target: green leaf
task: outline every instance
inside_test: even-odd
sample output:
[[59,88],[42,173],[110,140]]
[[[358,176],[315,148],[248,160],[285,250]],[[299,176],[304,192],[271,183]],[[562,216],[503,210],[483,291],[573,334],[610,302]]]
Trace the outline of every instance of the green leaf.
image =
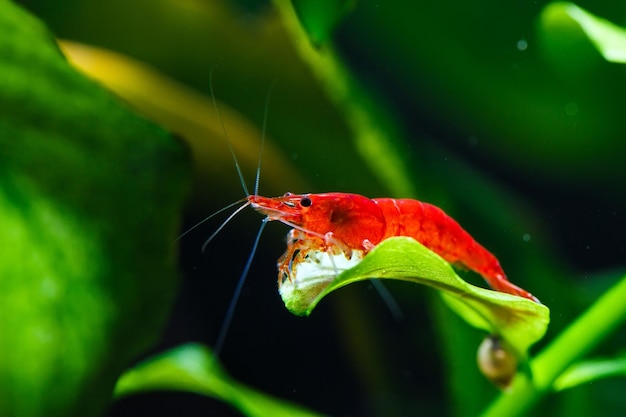
[[607,20],[596,16],[572,3],[566,2],[550,3],[542,12],[542,19],[545,25],[553,28],[558,31],[564,25],[569,21],[575,22],[605,59],[610,62],[621,63],[626,63],[626,29],[622,28]]
[[291,404],[285,401],[276,399],[245,386],[231,379],[220,366],[216,358],[208,348],[197,344],[190,343],[170,350],[141,363],[124,374],[117,383],[115,393],[117,397],[125,396],[141,392],[159,390],[169,390],[191,392],[225,401],[247,416],[254,417],[319,417],[320,415]]
[[327,42],[330,38],[335,27],[344,16],[354,8],[356,4],[356,0],[293,0],[293,6],[303,27],[306,31],[312,43],[317,47]]
[[626,354],[619,357],[607,359],[598,359],[590,360],[578,363],[568,368],[554,383],[554,390],[560,391],[591,382],[599,379],[620,376],[626,376]]
[[471,325],[501,337],[509,343],[520,357],[525,357],[528,348],[545,334],[549,320],[549,309],[544,305],[536,303],[524,298],[473,286],[457,276],[450,264],[415,240],[407,237],[394,237],[383,241],[358,263],[343,272],[336,279],[324,270],[321,277],[312,277],[296,282],[287,281],[281,285],[281,294],[288,309],[296,315],[309,315],[315,307],[325,296],[338,289],[349,284],[373,278],[401,280],[430,286],[440,291],[444,300],[451,308]]
[[114,382],[123,369],[158,338],[174,297],[176,285],[174,241],[188,184],[189,158],[185,148],[169,134],[130,111],[104,89],[76,72],[63,58],[50,32],[38,21],[7,0],[0,0],[0,167],[0,330],[0,416],[98,416],[108,404]]

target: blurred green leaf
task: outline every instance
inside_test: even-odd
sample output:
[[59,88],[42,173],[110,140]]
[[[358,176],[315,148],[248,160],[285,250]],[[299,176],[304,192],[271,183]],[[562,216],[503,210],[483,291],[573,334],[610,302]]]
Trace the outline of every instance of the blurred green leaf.
[[314,277],[296,282],[287,281],[281,285],[281,294],[288,309],[296,315],[309,315],[318,303],[328,294],[346,285],[374,278],[400,280],[430,286],[440,291],[447,304],[466,321],[473,326],[500,336],[509,343],[520,357],[525,357],[528,348],[545,334],[549,320],[549,309],[544,305],[536,303],[524,298],[473,286],[456,275],[449,263],[413,239],[404,237],[388,238],[378,245],[356,265],[342,272],[336,279],[322,271],[323,277]]
[[578,363],[568,368],[554,383],[554,389],[557,391],[568,389],[580,385],[592,382],[599,379],[620,376],[626,376],[626,354],[622,356],[608,359],[598,359],[590,360]]
[[292,0],[293,6],[303,27],[306,31],[312,43],[317,47],[325,43],[330,39],[333,30],[342,18],[356,6],[357,0]]
[[174,297],[176,285],[174,240],[188,180],[188,155],[183,146],[164,131],[131,112],[101,87],[77,73],[64,59],[47,28],[7,0],[0,0],[0,177],[0,240],[4,252],[0,262],[0,416],[44,416],[99,415],[110,399],[112,387],[122,369],[157,339]]
[[626,30],[605,19],[596,16],[572,3],[566,2],[558,2],[547,5],[542,12],[542,18],[545,25],[556,27],[562,25],[564,21],[570,20],[577,23],[592,43],[607,61],[619,63],[626,63]]
[[159,390],[170,390],[190,392],[222,400],[228,403],[249,417],[316,417],[320,415],[282,400],[275,399],[267,395],[247,387],[231,379],[220,366],[216,358],[208,348],[197,344],[190,343],[173,349],[141,363],[124,374],[117,383],[115,391],[116,396],[121,397],[141,392]]

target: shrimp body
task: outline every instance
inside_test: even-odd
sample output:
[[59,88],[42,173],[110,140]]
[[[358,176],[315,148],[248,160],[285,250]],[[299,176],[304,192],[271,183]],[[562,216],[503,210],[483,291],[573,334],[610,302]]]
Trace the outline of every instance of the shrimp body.
[[251,206],[270,220],[280,221],[299,230],[288,251],[281,259],[288,267],[301,252],[294,243],[310,240],[321,249],[336,253],[341,250],[350,259],[354,250],[365,254],[385,239],[396,236],[403,236],[413,238],[449,262],[469,269],[481,275],[493,289],[537,301],[533,295],[508,281],[505,274],[496,257],[476,241],[457,222],[436,206],[411,199],[376,198],[372,199],[356,194],[341,193],[303,194],[299,195],[288,193],[283,196],[270,198],[254,195],[247,197]]

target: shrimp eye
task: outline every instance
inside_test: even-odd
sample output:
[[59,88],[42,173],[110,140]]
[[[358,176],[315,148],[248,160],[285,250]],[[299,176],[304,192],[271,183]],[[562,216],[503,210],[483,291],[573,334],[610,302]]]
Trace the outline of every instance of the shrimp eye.
[[312,200],[308,197],[303,197],[300,201],[300,205],[303,207],[310,207],[312,204]]

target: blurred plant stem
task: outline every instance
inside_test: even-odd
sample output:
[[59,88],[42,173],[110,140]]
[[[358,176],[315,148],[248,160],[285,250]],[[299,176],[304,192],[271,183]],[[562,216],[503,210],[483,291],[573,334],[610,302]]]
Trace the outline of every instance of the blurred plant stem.
[[352,131],[356,149],[372,170],[389,189],[393,196],[416,197],[416,192],[413,180],[410,176],[409,164],[399,151],[397,142],[401,142],[401,135],[395,131],[393,119],[374,99],[369,91],[365,91],[351,75],[340,58],[328,43],[318,49],[312,44],[300,23],[290,1],[286,0],[275,0],[274,2],[288,31],[292,34],[292,39],[302,58],[310,67],[330,98],[344,114]]
[[526,376],[521,373],[514,380],[510,390],[502,394],[484,413],[482,417],[492,417],[505,416],[512,417],[522,415],[541,399],[546,394],[551,391],[554,381],[571,365],[590,351],[621,324],[626,318],[626,277],[624,277],[606,293],[563,332],[531,362],[531,366],[533,377],[532,381]]

